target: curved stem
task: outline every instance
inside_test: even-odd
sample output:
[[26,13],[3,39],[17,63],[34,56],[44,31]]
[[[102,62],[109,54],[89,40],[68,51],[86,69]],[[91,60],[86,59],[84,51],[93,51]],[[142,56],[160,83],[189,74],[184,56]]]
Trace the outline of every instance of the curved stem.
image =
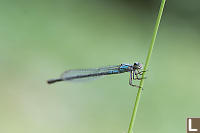
[[154,45],[158,30],[159,26],[163,11],[166,0],[162,0],[160,7],[160,8],[157,18],[153,33],[152,39],[150,45],[148,52],[147,59],[146,57],[146,62],[144,67],[144,71],[142,75],[142,78],[140,82],[140,88],[138,90],[135,103],[131,119],[128,131],[128,133],[132,133],[133,128],[135,120],[136,114],[138,107],[140,99],[143,86],[144,82],[144,80],[143,80],[145,76],[147,68],[149,64],[149,63],[152,53]]

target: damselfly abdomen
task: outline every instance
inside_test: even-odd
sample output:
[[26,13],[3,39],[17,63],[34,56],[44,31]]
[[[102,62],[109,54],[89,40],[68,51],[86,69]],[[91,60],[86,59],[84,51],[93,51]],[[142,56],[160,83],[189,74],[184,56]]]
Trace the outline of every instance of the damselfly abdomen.
[[49,84],[50,84],[61,81],[73,81],[84,80],[91,79],[102,76],[106,75],[119,74],[127,72],[130,72],[129,84],[132,86],[136,87],[140,87],[138,86],[133,84],[132,81],[133,80],[140,80],[142,79],[138,76],[141,75],[142,75],[143,71],[142,70],[142,64],[141,64],[137,62],[132,65],[128,64],[124,64],[113,66],[104,67],[100,68],[90,69],[77,69],[65,71],[60,77],[60,78],[55,79],[51,79],[46,82]]

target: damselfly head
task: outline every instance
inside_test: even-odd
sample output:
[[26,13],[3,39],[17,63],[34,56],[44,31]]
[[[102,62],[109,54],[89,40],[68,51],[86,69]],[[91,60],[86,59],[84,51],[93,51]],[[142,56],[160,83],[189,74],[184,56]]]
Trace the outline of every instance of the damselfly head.
[[135,62],[134,65],[135,68],[138,69],[143,69],[143,67],[141,63],[137,62]]

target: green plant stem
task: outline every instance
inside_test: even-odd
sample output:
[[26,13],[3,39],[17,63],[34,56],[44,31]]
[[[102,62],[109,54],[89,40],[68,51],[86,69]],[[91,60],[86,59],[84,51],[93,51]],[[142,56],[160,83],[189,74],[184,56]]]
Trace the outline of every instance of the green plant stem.
[[144,71],[145,71],[142,75],[142,80],[140,82],[140,88],[138,90],[135,103],[131,119],[128,131],[128,133],[132,133],[134,124],[137,111],[139,104],[140,99],[143,86],[144,82],[144,80],[143,80],[145,76],[147,68],[148,67],[151,56],[153,49],[154,45],[158,30],[159,26],[163,11],[166,0],[162,0],[160,7],[160,8],[157,18],[153,33],[152,39],[150,45],[148,53],[146,60],[145,66],[144,67]]

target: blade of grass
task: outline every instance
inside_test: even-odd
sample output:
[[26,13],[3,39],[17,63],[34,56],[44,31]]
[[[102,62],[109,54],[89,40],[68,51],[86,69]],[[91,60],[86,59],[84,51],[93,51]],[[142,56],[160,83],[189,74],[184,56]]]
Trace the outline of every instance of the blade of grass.
[[[153,49],[154,45],[158,30],[162,15],[164,7],[166,0],[162,0],[160,7],[160,8],[157,18],[153,33],[152,39],[150,45],[147,57],[146,58],[146,62],[144,67],[144,71],[145,71],[146,71],[149,64],[149,63]],[[138,90],[135,103],[131,119],[128,131],[128,133],[132,133],[133,128],[135,121],[135,119],[137,111],[139,104],[140,99],[143,86],[144,82],[144,80],[143,80],[145,76],[146,72],[143,73],[142,76],[142,80],[140,82],[140,88]]]

